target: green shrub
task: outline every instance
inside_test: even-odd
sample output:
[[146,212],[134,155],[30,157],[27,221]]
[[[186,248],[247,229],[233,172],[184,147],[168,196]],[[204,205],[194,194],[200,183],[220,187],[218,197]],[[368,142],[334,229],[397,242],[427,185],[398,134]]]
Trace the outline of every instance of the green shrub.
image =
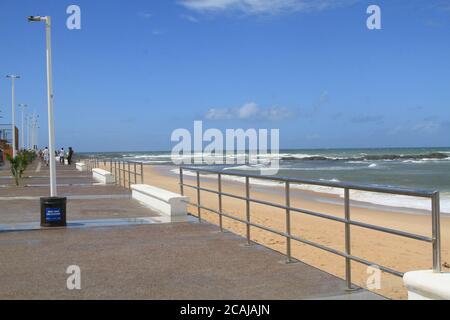
[[26,151],[20,151],[14,158],[9,155],[10,154],[6,155],[7,160],[10,162],[11,172],[13,176],[15,179],[16,186],[19,186],[19,183],[22,178],[24,172],[30,163],[35,159],[36,155],[34,152]]

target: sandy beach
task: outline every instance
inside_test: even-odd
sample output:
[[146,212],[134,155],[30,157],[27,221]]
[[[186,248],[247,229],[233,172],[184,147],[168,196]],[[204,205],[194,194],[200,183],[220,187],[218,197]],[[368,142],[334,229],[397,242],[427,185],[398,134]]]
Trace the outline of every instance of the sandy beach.
[[[431,244],[352,226],[351,230],[352,244],[352,254],[387,267],[404,272],[412,270],[431,269]],[[359,207],[352,207],[351,213],[352,219],[377,225],[427,236],[431,236],[431,216],[422,214],[413,214]],[[291,220],[292,234],[340,250],[344,251],[344,224],[298,213],[292,213]],[[339,277],[343,278],[345,270],[344,259],[319,249],[292,241],[292,253],[293,257]],[[330,203],[316,200],[317,193],[308,191],[294,190],[291,193],[291,206],[336,216],[343,217],[343,200],[336,196],[323,194],[319,196],[330,198]],[[281,231],[285,231],[286,223],[285,210],[251,203],[251,221]],[[144,183],[153,185],[179,193],[178,176],[167,166],[157,166],[145,165],[144,170]],[[400,278],[383,272],[381,279],[381,289],[372,291],[394,299],[407,299],[407,293]],[[280,252],[286,252],[286,238],[252,227],[251,232],[251,240]],[[281,188],[265,188],[251,185],[251,197],[277,203],[284,204]],[[442,262],[450,262],[450,218],[444,214],[441,218],[442,238]],[[223,211],[240,218],[245,218],[245,202],[235,198],[223,197]],[[352,261],[352,282],[364,288],[368,279],[367,266]],[[244,184],[223,179],[223,191],[238,195],[245,195]],[[245,235],[246,229],[244,224],[227,218],[223,218],[223,227],[234,233]],[[202,205],[218,210],[218,197],[211,193],[201,192]],[[202,218],[217,225],[219,220],[216,214],[201,210]],[[210,178],[202,178],[202,187],[217,190],[217,182]],[[195,190],[185,187],[185,193],[195,204],[196,196]],[[194,178],[185,174],[185,183],[194,184]],[[197,215],[197,207],[191,206],[188,211],[193,215]]]

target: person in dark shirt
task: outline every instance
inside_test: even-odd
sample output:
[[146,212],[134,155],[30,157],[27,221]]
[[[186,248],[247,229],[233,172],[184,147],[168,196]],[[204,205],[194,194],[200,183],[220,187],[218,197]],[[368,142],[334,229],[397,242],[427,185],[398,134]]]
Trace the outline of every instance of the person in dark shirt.
[[67,159],[68,161],[68,165],[71,165],[72,161],[72,159],[74,152],[72,148],[73,147],[69,147]]

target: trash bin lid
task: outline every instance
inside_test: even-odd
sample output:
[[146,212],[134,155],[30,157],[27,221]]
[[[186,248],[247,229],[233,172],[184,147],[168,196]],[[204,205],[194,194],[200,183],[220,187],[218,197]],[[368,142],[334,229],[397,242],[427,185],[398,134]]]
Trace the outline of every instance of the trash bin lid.
[[66,197],[41,197],[40,199],[41,203],[50,204],[55,204],[64,203],[68,200],[67,199]]

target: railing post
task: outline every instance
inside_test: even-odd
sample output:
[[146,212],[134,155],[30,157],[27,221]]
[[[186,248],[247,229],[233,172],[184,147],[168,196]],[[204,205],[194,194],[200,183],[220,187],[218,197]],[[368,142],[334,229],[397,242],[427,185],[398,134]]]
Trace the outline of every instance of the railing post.
[[200,223],[202,222],[201,219],[201,215],[200,200],[200,174],[198,170],[197,173],[197,204],[197,208],[198,218]]
[[110,171],[112,174],[112,161],[110,158]]
[[183,169],[181,166],[179,169],[179,175],[180,189],[180,193],[183,197],[184,195],[184,187],[183,183],[184,185],[183,173]]
[[118,176],[119,186],[121,186],[122,182],[121,167],[121,160],[119,160],[118,163]]
[[130,162],[128,162],[128,188],[131,189],[131,173]]
[[289,181],[286,181],[285,186],[285,195],[286,215],[286,234],[288,235],[286,238],[286,247],[287,263],[291,263],[292,262],[291,255],[291,227],[290,206],[290,185]]
[[114,160],[114,171],[115,183],[116,185],[118,181],[117,172],[117,162],[118,161]]
[[140,163],[141,167],[141,184],[145,183],[144,182],[144,177],[143,166],[143,162]]
[[125,165],[125,161],[122,162],[123,176],[123,186],[126,187],[126,172]]
[[247,245],[251,245],[251,241],[250,226],[250,199],[249,201],[250,195],[250,188],[249,177],[246,177],[246,223],[246,229]]
[[437,191],[432,197],[432,235],[433,241],[432,245],[433,255],[433,270],[436,274],[441,272],[441,248],[440,225],[440,195]]
[[[347,255],[351,255],[351,241],[350,224],[348,223],[350,220],[350,191],[347,187],[344,190],[344,195],[345,217],[345,251]],[[347,257],[345,259],[345,278],[348,291],[352,289],[351,270],[351,259]]]
[[134,162],[134,169],[133,167],[134,171],[134,184],[137,184],[137,175],[136,162]]
[[222,207],[222,178],[221,173],[218,173],[218,192],[219,210],[219,223],[220,231],[223,232],[223,226]]

